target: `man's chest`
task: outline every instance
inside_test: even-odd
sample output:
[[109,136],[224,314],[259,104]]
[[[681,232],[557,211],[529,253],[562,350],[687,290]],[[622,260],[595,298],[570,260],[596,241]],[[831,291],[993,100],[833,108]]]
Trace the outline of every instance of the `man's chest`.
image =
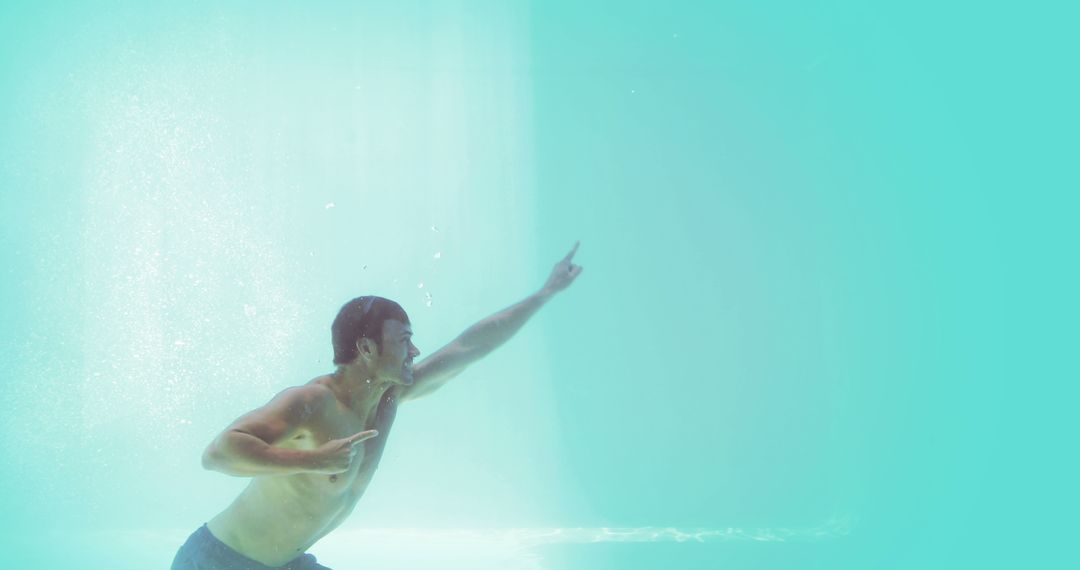
[[348,469],[341,473],[333,475],[303,475],[307,483],[331,494],[349,492],[362,493],[374,474],[381,459],[396,416],[397,401],[389,394],[368,418],[362,418],[345,410],[329,410],[320,417],[300,427],[277,444],[282,447],[313,451],[335,440],[339,440],[367,430],[378,430],[378,436],[355,445],[355,453]]

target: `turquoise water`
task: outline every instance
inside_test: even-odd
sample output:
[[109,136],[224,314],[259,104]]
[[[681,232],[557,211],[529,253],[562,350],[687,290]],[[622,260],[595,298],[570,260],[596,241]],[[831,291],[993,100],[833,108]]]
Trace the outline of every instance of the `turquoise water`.
[[277,4],[5,3],[0,11],[0,158],[4,400],[0,562],[22,568],[162,568],[190,532],[229,504],[246,482],[200,469],[201,449],[228,423],[285,388],[331,370],[329,322],[345,300],[371,292],[398,300],[410,314],[420,350],[431,354],[470,324],[532,292],[576,239],[584,274],[508,344],[431,397],[403,406],[379,474],[349,521],[311,550],[331,568],[997,568],[1069,566],[1072,522],[1077,367],[1067,356],[1077,341],[1075,198],[1075,45],[1065,7],[921,3],[722,4],[558,1]]

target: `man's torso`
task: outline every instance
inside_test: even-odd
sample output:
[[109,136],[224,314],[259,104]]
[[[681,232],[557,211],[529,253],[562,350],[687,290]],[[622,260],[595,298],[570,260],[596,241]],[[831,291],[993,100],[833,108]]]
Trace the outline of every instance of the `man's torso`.
[[[300,555],[315,542],[341,524],[351,512],[370,482],[378,466],[395,416],[398,400],[395,389],[387,391],[372,418],[362,418],[341,403],[327,390],[327,400],[322,412],[272,444],[279,447],[312,450],[332,440],[344,438],[368,429],[377,429],[380,435],[359,445],[356,456],[348,470],[337,475],[307,474],[256,477],[231,505],[208,523],[209,530],[220,540],[241,554],[270,566],[282,565]],[[322,384],[325,378],[319,378],[308,384]]]

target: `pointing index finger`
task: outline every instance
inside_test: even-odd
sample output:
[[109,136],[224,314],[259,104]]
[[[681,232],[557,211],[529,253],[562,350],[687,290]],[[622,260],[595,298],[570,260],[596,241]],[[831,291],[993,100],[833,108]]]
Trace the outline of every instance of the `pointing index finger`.
[[349,437],[348,442],[352,445],[362,442],[366,440],[378,436],[378,430],[366,430]]
[[574,245],[568,254],[564,257],[563,261],[570,262],[575,254],[580,244],[580,241],[576,241]]

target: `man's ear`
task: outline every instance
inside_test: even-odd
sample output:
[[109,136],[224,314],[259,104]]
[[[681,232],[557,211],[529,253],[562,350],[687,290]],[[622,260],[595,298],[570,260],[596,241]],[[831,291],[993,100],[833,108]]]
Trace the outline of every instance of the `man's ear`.
[[356,345],[359,355],[374,358],[378,356],[377,346],[373,340],[365,337],[362,337],[357,339]]

